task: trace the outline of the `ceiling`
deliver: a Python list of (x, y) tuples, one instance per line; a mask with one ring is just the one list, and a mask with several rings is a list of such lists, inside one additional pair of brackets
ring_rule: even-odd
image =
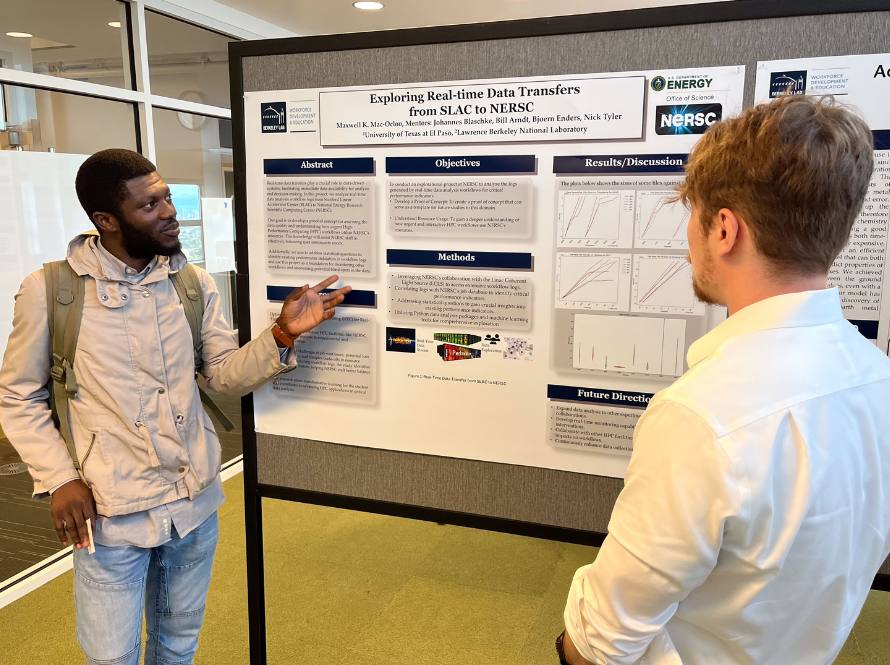
[[(385, 0), (385, 9), (373, 12), (355, 10), (350, 0), (208, 0), (204, 10), (211, 14), (221, 3), (298, 35), (329, 34), (439, 25), (444, 25), (599, 12), (647, 7), (698, 4), (704, 0), (446, 0)], [(124, 3), (114, 0), (3, 0), (5, 12), (0, 15), (0, 62), (3, 66), (95, 81), (112, 85), (123, 85), (121, 30), (108, 25), (109, 21), (125, 21)], [(146, 15), (149, 58), (153, 67), (173, 67), (226, 61), (226, 38), (147, 10)], [(7, 37), (4, 33), (11, 30), (33, 33), (34, 40)], [(192, 0), (174, 0), (187, 7)]]
[[(124, 4), (115, 0), (81, 0), (62, 2), (58, 0), (2, 0), (4, 11), (0, 17), (0, 52), (5, 46), (11, 50), (16, 47), (34, 49), (34, 62), (43, 62), (54, 58), (67, 61), (73, 61), (85, 58), (122, 57), (121, 29), (108, 26), (109, 21), (125, 21)], [(225, 55), (227, 39), (209, 31), (203, 30), (147, 10), (146, 15), (147, 24), (146, 29), (150, 54), (156, 56), (179, 53), (218, 52)], [(34, 40), (6, 37), (5, 32), (14, 30), (34, 34)], [(55, 48), (40, 47), (54, 44)]]
[(705, 0), (442, 0), (383, 0), (385, 9), (377, 11), (358, 11), (352, 5), (352, 0), (216, 0), (223, 4), (289, 30), (299, 35), (330, 34), (441, 25), (447, 25), (622, 10), (636, 8), (699, 4)]
[[(121, 31), (126, 29), (126, 14), (123, 3), (113, 0), (2, 0), (5, 11), (0, 16), (0, 62), (7, 67), (76, 78), (112, 85), (123, 85), (123, 45)], [(146, 10), (146, 28), (149, 57), (152, 66), (166, 67), (210, 61), (226, 62), (228, 38)], [(14, 30), (33, 34), (33, 39), (9, 37), (4, 33)], [(111, 20), (124, 23), (124, 28), (109, 27)]]

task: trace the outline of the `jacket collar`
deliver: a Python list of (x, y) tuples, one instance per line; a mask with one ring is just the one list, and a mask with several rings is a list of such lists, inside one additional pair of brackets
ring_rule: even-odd
[(687, 363), (690, 368), (712, 355), (719, 347), (731, 338), (767, 329), (787, 328), (822, 325), (844, 320), (837, 288), (800, 292), (776, 296), (759, 301), (740, 310), (691, 345), (687, 354)]
[[(81, 276), (88, 275), (98, 282), (131, 282), (136, 273), (128, 272), (128, 266), (112, 255), (100, 244), (98, 231), (88, 231), (77, 236), (69, 243), (67, 259), (72, 268)], [(180, 252), (170, 257), (164, 256), (157, 256), (150, 262), (140, 283), (145, 285), (168, 278), (169, 274), (182, 269), (186, 262), (185, 256)]]
[(138, 275), (131, 270), (128, 275), (128, 266), (108, 252), (100, 243), (98, 232), (92, 231), (77, 235), (69, 244), (67, 260), (76, 273), (81, 276), (88, 275), (94, 279), (99, 303), (109, 309), (124, 307), (130, 298), (130, 287), (137, 282), (142, 287), (168, 279), (170, 274), (182, 268), (187, 261), (181, 252), (171, 257), (157, 256), (147, 266), (141, 279), (133, 279)]

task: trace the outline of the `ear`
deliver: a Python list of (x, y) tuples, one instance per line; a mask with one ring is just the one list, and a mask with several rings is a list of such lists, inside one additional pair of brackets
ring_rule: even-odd
[(119, 231), (119, 225), (117, 219), (113, 214), (104, 212), (95, 212), (92, 216), (92, 220), (94, 224), (101, 233), (113, 233)]
[(740, 239), (744, 229), (744, 222), (737, 216), (735, 212), (727, 208), (721, 208), (716, 214), (709, 234), (717, 255), (727, 255), (738, 249)]

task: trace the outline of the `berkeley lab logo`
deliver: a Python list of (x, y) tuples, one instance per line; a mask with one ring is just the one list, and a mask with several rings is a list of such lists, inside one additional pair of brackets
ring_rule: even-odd
[(286, 115), (286, 102), (271, 102), (261, 104), (261, 129), (262, 133), (287, 132)]
[(806, 91), (806, 87), (807, 71), (785, 71), (783, 72), (771, 72), (770, 77), (769, 98), (775, 98), (785, 96), (805, 95)]
[(659, 135), (671, 135), (702, 134), (712, 125), (722, 118), (722, 105), (718, 103), (703, 104), (669, 105), (656, 107), (655, 114), (656, 123), (655, 132)]
[(667, 83), (666, 79), (662, 76), (656, 76), (651, 80), (650, 84), (652, 91), (659, 92), (665, 89)]

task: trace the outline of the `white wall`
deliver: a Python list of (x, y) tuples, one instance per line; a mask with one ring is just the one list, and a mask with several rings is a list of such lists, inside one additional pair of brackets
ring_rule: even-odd
[(14, 301), (13, 297), (25, 276), (38, 268), (45, 262), (65, 257), (68, 242), (75, 234), (92, 227), (76, 197), (74, 181), (77, 170), (88, 155), (17, 151), (0, 151), (0, 201), (5, 202), (0, 208), (0, 316), (0, 352), (5, 351), (8, 336), (11, 331)]

